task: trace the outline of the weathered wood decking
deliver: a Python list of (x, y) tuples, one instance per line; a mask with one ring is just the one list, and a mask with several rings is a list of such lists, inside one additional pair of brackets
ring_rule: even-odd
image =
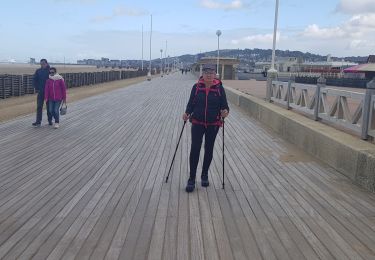
[(60, 129), (54, 130), (47, 126), (35, 129), (31, 127), (34, 115), (0, 125), (0, 258), (11, 259), (279, 259), (375, 259), (375, 195), (352, 185), (349, 180), (327, 166), (315, 161), (289, 145), (237, 109), (232, 104), (230, 116), (226, 121), (225, 153), (226, 157), (226, 190), (221, 189), (221, 134), (221, 130), (216, 141), (214, 158), (210, 171), (211, 186), (207, 188), (198, 187), (191, 195), (184, 191), (188, 175), (188, 161), (190, 142), (190, 124), (185, 130), (169, 182), (164, 182), (182, 124), (181, 118), (193, 81), (192, 76), (175, 74), (80, 101), (69, 105), (67, 116), (62, 117)]

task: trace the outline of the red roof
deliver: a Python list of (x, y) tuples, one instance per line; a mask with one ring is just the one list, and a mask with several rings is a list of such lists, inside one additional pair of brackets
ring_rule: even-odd
[(347, 68), (348, 69), (344, 69), (344, 72), (347, 73), (356, 73), (371, 72), (375, 72), (375, 63), (365, 63), (367, 64), (362, 64)]

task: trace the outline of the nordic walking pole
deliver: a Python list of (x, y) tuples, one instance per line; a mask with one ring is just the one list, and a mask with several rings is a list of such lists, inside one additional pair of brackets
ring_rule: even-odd
[(166, 178), (166, 181), (165, 181), (167, 184), (168, 180), (171, 170), (176, 154), (178, 148), (182, 135), (184, 128), (186, 124), (186, 122), (185, 120), (180, 134), (176, 148), (174, 154), (169, 170), (168, 174)]
[(224, 158), (225, 160), (224, 153), (224, 126), (225, 120), (224, 122), (224, 117), (222, 118), (223, 128), (223, 135), (222, 140), (223, 142), (222, 147), (223, 151), (222, 156), (222, 168), (223, 166), (222, 172), (223, 176), (221, 177), (223, 177), (222, 182), (222, 187), (224, 190), (224, 168), (225, 170), (224, 165)]

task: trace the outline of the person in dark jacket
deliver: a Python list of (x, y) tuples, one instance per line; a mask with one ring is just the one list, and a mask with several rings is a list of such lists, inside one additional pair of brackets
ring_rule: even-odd
[(203, 66), (203, 74), (197, 83), (193, 86), (185, 112), (182, 119), (186, 122), (189, 118), (192, 123), (191, 131), (192, 141), (189, 161), (190, 165), (190, 176), (186, 188), (186, 192), (192, 192), (195, 188), (196, 173), (203, 137), (205, 136), (204, 158), (201, 176), (201, 185), (205, 187), (209, 186), (208, 175), (208, 171), (212, 160), (214, 144), (219, 128), (222, 124), (221, 119), (227, 117), (229, 112), (229, 109), (224, 88), (221, 81), (215, 78), (216, 72), (216, 67), (212, 64), (207, 64)]
[[(42, 119), (44, 100), (44, 90), (46, 82), (49, 77), (49, 69), (50, 67), (46, 59), (41, 59), (40, 62), (41, 68), (37, 69), (34, 75), (33, 80), (33, 85), (37, 93), (37, 109), (36, 120), (32, 125), (36, 127), (38, 127), (41, 125)], [(52, 116), (49, 110), (48, 105), (47, 103), (46, 106), (47, 114), (49, 125), (52, 125)]]

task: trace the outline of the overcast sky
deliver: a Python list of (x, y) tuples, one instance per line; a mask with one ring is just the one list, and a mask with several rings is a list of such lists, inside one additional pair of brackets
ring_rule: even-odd
[[(152, 59), (160, 57), (160, 48), (164, 51), (168, 40), (167, 54), (171, 56), (217, 50), (217, 37), (215, 33), (217, 29), (221, 29), (220, 49), (254, 48), (271, 49), (275, 7), (275, 0), (140, 0), (136, 1), (120, 0), (14, 0), (2, 2), (0, 21), (0, 61), (14, 59), (19, 62), (27, 62), (29, 57), (46, 58), (51, 61), (61, 61), (74, 62), (78, 59), (107, 57), (111, 59), (142, 59), (142, 24), (143, 28), (144, 59), (149, 60), (150, 28), (150, 15), (153, 15)], [(288, 50), (296, 50), (324, 55), (330, 54), (334, 56), (365, 56), (375, 53), (375, 0), (280, 0), (279, 12), (277, 49)]]

